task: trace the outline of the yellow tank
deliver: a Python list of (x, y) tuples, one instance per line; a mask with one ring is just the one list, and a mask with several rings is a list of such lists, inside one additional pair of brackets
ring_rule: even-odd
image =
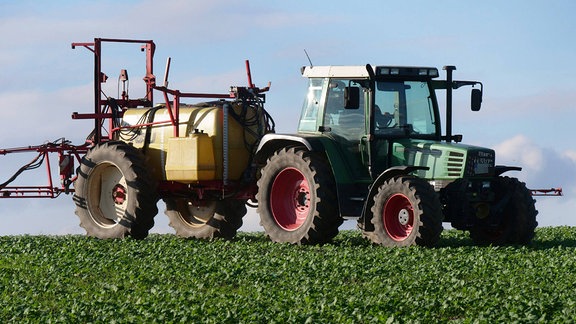
[[(179, 122), (179, 137), (174, 139), (173, 128), (170, 124), (159, 125), (123, 130), (120, 135), (120, 140), (131, 143), (137, 148), (141, 148), (149, 160), (148, 164), (157, 180), (167, 180), (191, 183), (202, 180), (222, 180), (224, 172), (223, 149), (223, 109), (217, 106), (203, 107), (184, 105), (180, 107)], [(228, 180), (240, 180), (244, 171), (248, 166), (250, 154), (245, 144), (245, 132), (243, 126), (228, 114)], [(128, 109), (124, 114), (122, 122), (123, 126), (165, 121), (170, 121), (167, 109), (163, 107), (145, 108)], [(232, 109), (238, 112), (241, 106), (233, 104)], [(248, 142), (254, 143), (255, 139), (246, 134)]]
[(212, 180), (216, 179), (216, 168), (213, 144), (211, 139), (208, 134), (197, 131), (187, 137), (173, 137), (168, 139), (168, 145), (166, 162), (165, 166), (166, 176), (166, 180), (183, 182), (203, 180)]

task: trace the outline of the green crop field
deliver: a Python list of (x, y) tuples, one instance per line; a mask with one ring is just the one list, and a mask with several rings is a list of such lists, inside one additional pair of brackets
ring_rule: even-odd
[(465, 234), (455, 230), (445, 231), (439, 247), (431, 249), (417, 247), (394, 249), (372, 246), (356, 231), (345, 231), (338, 235), (333, 244), (321, 246), (297, 246), (271, 243), (260, 233), (242, 233), (233, 241), (205, 241), (183, 240), (171, 235), (153, 235), (144, 240), (100, 240), (79, 236), (0, 236), (0, 322), (57, 322), (148, 323), (153, 322), (286, 323), (459, 322), (575, 322), (576, 316), (576, 227), (539, 228), (533, 245), (526, 247), (475, 247)]

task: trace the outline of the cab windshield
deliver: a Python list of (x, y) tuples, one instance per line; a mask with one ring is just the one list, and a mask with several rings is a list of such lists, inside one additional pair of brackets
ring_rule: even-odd
[(375, 88), (374, 106), (375, 122), (375, 134), (393, 136), (401, 136), (436, 135), (437, 125), (430, 89), (427, 82), (419, 81), (377, 81)]

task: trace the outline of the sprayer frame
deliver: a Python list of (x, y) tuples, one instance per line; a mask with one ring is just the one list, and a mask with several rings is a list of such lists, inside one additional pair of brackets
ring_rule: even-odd
[[(247, 90), (256, 95), (264, 101), (266, 96), (262, 93), (269, 90), (270, 84), (264, 88), (256, 88), (252, 82), (249, 61), (245, 61), (248, 80), (248, 87), (233, 87), (229, 93), (189, 93), (167, 87), (170, 62), (168, 58), (165, 74), (164, 85), (157, 87), (153, 67), (153, 63), (156, 44), (151, 40), (95, 38), (93, 42), (75, 42), (71, 44), (72, 49), (83, 46), (94, 54), (94, 113), (84, 113), (72, 112), (72, 119), (94, 119), (94, 130), (86, 142), (80, 145), (74, 145), (62, 138), (61, 143), (55, 142), (34, 146), (0, 149), (0, 155), (5, 155), (9, 153), (38, 152), (38, 156), (31, 161), (28, 165), (41, 161), (46, 161), (48, 184), (37, 186), (7, 186), (13, 179), (0, 186), (0, 198), (56, 198), (62, 193), (73, 193), (74, 189), (70, 186), (77, 177), (72, 169), (64, 166), (62, 162), (76, 160), (80, 164), (83, 155), (87, 153), (89, 149), (97, 144), (115, 139), (118, 132), (123, 129), (159, 125), (171, 125), (173, 129), (173, 137), (179, 137), (179, 111), (181, 98), (236, 99)], [(146, 53), (146, 73), (143, 79), (146, 85), (146, 93), (144, 98), (138, 99), (129, 99), (127, 95), (123, 93), (122, 98), (107, 98), (102, 96), (102, 85), (108, 78), (102, 71), (102, 43), (115, 43), (142, 44), (140, 50)], [(235, 192), (235, 197), (248, 199), (253, 197), (256, 191), (256, 185), (242, 186), (234, 183), (229, 185), (226, 170), (222, 181), (215, 180), (203, 182), (200, 187), (196, 187), (172, 181), (161, 181), (158, 188), (159, 194), (163, 197), (170, 196), (178, 192), (195, 192), (196, 196), (202, 197), (205, 191), (221, 191), (223, 196), (227, 192)], [(153, 98), (154, 90), (161, 91), (169, 114), (169, 120), (128, 126), (114, 127), (114, 119), (122, 117), (127, 108), (150, 107), (154, 104)], [(54, 186), (49, 153), (57, 153), (59, 158), (61, 186)], [(227, 125), (224, 125), (225, 141), (227, 138)], [(223, 109), (224, 118), (226, 122), (227, 109)], [(17, 173), (14, 178), (27, 166), (23, 166)], [(223, 157), (227, 159), (227, 153)]]

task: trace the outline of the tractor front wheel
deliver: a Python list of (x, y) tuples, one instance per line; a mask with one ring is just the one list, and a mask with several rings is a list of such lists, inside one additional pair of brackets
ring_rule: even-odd
[(416, 245), (425, 246), (434, 246), (439, 240), (442, 230), (442, 218), (441, 206), (438, 196), (431, 185), (423, 179), (409, 176), (391, 178), (380, 186), (374, 198), (374, 203), (371, 209), (372, 215), (372, 227), (370, 231), (365, 231), (364, 236), (368, 237), (375, 244), (391, 247)]
[(86, 230), (88, 236), (92, 236), (103, 239), (110, 238), (122, 238), (128, 235), (139, 240), (145, 238), (154, 224), (153, 218), (157, 213), (157, 197), (155, 184), (148, 171), (144, 162), (144, 157), (139, 150), (122, 142), (107, 142), (97, 145), (91, 149), (82, 160), (77, 172), (78, 177), (74, 184), (75, 191), (74, 199), (76, 206), (76, 213), (80, 220), (80, 226)]
[(165, 198), (166, 208), (165, 214), (169, 217), (169, 225), (176, 231), (176, 235), (186, 238), (208, 239), (219, 238), (231, 239), (236, 235), (237, 231), (242, 225), (242, 218), (247, 212), (244, 200), (238, 200), (228, 199), (217, 201), (206, 201), (194, 202), (193, 200), (182, 198)]
[(266, 164), (261, 171), (261, 176), (258, 182), (258, 191), (257, 195), (258, 207), (261, 223), (270, 239), (276, 242), (282, 242), (302, 244), (315, 244), (328, 242), (338, 234), (338, 228), (343, 221), (339, 214), (337, 197), (335, 191), (335, 182), (329, 164), (323, 156), (308, 151), (301, 147), (282, 148), (269, 158)]
[[(536, 217), (538, 213), (535, 207), (535, 202), (531, 194), (530, 190), (526, 188), (526, 185), (515, 178), (507, 177), (499, 177), (492, 182), (493, 188), (497, 201), (491, 208), (490, 216), (482, 219), (477, 219), (476, 223), (470, 230), (470, 236), (477, 245), (487, 245), (492, 244), (497, 245), (518, 244), (522, 245), (529, 244), (535, 235), (535, 229), (537, 225)], [(489, 221), (495, 217), (490, 217), (494, 212), (499, 216), (497, 222)]]

